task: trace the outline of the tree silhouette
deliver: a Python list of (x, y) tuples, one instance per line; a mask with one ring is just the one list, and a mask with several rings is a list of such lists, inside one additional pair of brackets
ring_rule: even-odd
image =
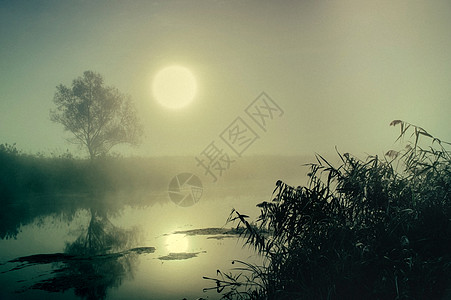
[(63, 125), (65, 130), (71, 132), (74, 136), (68, 141), (87, 148), (91, 159), (107, 153), (113, 146), (124, 143), (133, 144), (137, 144), (142, 134), (141, 126), (138, 120), (134, 106), (130, 98), (122, 94), (115, 88), (105, 86), (101, 75), (92, 71), (85, 71), (82, 77), (79, 77), (72, 82), (72, 86), (68, 87), (61, 84), (58, 86), (53, 100), (56, 106), (56, 110), (50, 110), (50, 119), (55, 122)]

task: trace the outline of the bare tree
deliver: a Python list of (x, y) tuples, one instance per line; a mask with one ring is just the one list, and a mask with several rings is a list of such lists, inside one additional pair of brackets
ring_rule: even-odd
[(134, 106), (130, 98), (120, 93), (116, 88), (104, 86), (103, 78), (100, 74), (90, 71), (85, 71), (82, 77), (73, 80), (71, 88), (60, 84), (57, 88), (54, 98), (56, 109), (50, 111), (50, 117), (52, 121), (62, 124), (65, 130), (71, 132), (74, 136), (68, 141), (87, 148), (91, 159), (107, 153), (113, 146), (124, 143), (133, 144), (137, 144), (142, 134), (142, 129), (137, 117)]

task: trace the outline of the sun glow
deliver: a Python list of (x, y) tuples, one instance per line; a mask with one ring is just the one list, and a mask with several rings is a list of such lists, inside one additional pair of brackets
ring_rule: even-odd
[(185, 235), (179, 234), (172, 234), (168, 236), (167, 235), (166, 244), (167, 250), (171, 253), (179, 253), (186, 252), (188, 249), (189, 244), (188, 239)]
[(184, 107), (191, 103), (195, 96), (197, 88), (196, 79), (190, 70), (184, 67), (175, 65), (167, 67), (159, 71), (153, 80), (152, 88), (153, 96), (159, 103), (165, 107), (173, 109), (179, 109)]

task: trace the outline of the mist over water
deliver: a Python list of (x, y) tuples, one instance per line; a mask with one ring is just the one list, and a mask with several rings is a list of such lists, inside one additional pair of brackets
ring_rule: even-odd
[[(83, 173), (85, 168), (90, 168), (91, 182), (79, 185), (49, 185), (46, 178), (27, 178), (31, 190), (16, 191), (11, 186), (1, 214), (0, 239), (0, 282), (4, 288), (0, 293), (3, 299), (22, 297), (39, 299), (46, 293), (60, 299), (82, 298), (87, 299), (151, 298), (164, 299), (196, 299), (200, 297), (220, 298), (214, 290), (206, 292), (201, 291), (212, 284), (204, 280), (202, 276), (213, 277), (217, 269), (230, 270), (233, 266), (232, 261), (238, 259), (256, 262), (262, 260), (253, 250), (244, 247), (236, 232), (230, 231), (233, 224), (225, 224), (232, 209), (238, 209), (253, 217), (258, 217), (257, 203), (270, 200), (274, 184), (280, 178), (290, 181), (306, 181), (303, 157), (285, 157), (257, 156), (243, 158), (215, 182), (200, 172), (198, 176), (202, 181), (202, 196), (193, 206), (182, 207), (172, 201), (168, 193), (169, 181), (182, 170), (196, 170), (192, 157), (117, 159), (100, 162), (95, 166), (84, 165), (82, 161), (65, 161), (66, 168)], [(35, 172), (48, 167), (49, 160), (34, 160)], [(26, 168), (28, 162), (23, 162), (22, 168)], [(67, 162), (77, 165), (68, 167)], [(17, 172), (26, 172), (17, 168)]]
[[(254, 298), (376, 299), (430, 298), (451, 295), (451, 250), (450, 152), (451, 72), (451, 4), (450, 0), (418, 1), (260, 1), (158, 1), (0, 1), (0, 299), (217, 299), (238, 287)], [(241, 260), (250, 277), (232, 278), (233, 260)]]

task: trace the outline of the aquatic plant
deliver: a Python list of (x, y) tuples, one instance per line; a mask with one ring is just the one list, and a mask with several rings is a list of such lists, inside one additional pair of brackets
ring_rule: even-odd
[[(215, 283), (215, 289), (226, 299), (438, 299), (451, 295), (451, 205), (451, 157), (448, 148), (450, 144), (435, 137), (422, 128), (396, 119), (390, 125), (399, 126), (401, 130), (398, 140), (402, 140), (412, 131), (405, 148), (401, 151), (389, 150), (384, 157), (370, 156), (363, 161), (347, 153), (343, 154), (338, 153), (341, 163), (337, 168), (319, 154), (315, 163), (309, 164), (310, 169), (308, 186), (292, 187), (279, 180), (276, 184), (273, 201), (259, 203), (260, 215), (253, 223), (244, 215), (233, 209), (228, 220), (246, 228), (241, 235), (246, 245), (252, 247), (265, 258), (263, 265), (255, 265), (244, 262), (238, 262), (241, 266), (226, 274), (218, 270), (217, 278), (205, 278)], [(420, 147), (422, 137), (432, 142), (425, 148)]]

